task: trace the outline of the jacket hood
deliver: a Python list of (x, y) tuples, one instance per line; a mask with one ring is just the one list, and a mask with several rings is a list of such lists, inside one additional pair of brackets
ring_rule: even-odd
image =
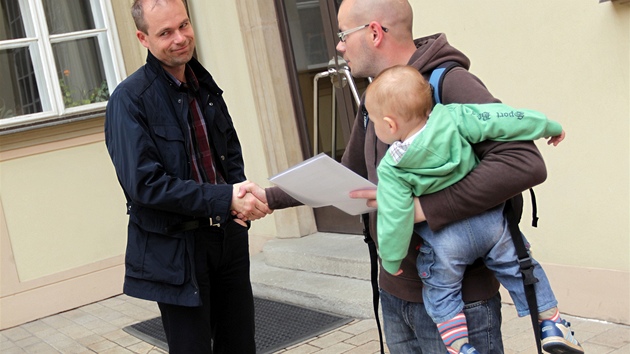
[(412, 66), (419, 70), (424, 76), (428, 75), (436, 67), (446, 61), (454, 61), (458, 63), (463, 67), (468, 70), (470, 66), (470, 59), (460, 51), (450, 45), (444, 33), (436, 34), (420, 38), (414, 40), (417, 49), (410, 59), (408, 65)]

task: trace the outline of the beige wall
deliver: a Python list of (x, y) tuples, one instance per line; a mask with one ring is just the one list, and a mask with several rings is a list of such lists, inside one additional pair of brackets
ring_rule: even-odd
[(80, 266), (119, 255), (125, 244), (120, 231), (124, 224), (120, 222), (112, 223), (125, 208), (120, 193), (111, 194), (117, 187), (114, 171), (106, 164), (108, 157), (104, 144), (97, 139), (90, 141), (76, 139), (79, 146), (69, 146), (69, 140), (55, 146), (40, 146), (42, 152), (2, 161), (2, 201), (5, 218), (10, 221), (7, 225), (20, 281), (29, 281)]
[(0, 269), (0, 328), (5, 328), (118, 294), (122, 291), (123, 257), (125, 242), (124, 202), (103, 142), (102, 119), (93, 120), (3, 136), (0, 145)]
[[(567, 138), (559, 147), (549, 147), (542, 141), (538, 144), (547, 164), (548, 178), (545, 183), (535, 188), (538, 204), (539, 228), (529, 227), (531, 211), (524, 213), (523, 231), (533, 245), (534, 256), (544, 264), (560, 302), (560, 308), (582, 316), (629, 322), (630, 318), (630, 197), (630, 138), (630, 4), (600, 3), (596, 0), (584, 1), (520, 0), (516, 1), (482, 0), (471, 2), (444, 0), (438, 3), (431, 1), (413, 1), (416, 36), (445, 32), (451, 44), (466, 53), (472, 61), (471, 71), (481, 78), (493, 94), (508, 104), (540, 110), (562, 123), (567, 133)], [(532, 206), (526, 193), (526, 207)]]

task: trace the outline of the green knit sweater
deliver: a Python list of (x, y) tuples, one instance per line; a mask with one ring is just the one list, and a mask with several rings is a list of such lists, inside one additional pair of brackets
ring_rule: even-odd
[(406, 255), (413, 230), (414, 218), (414, 208), (413, 197), (438, 191), (457, 182), (478, 165), (478, 160), (473, 151), (471, 145), (485, 140), (505, 141), (516, 140), (530, 140), (559, 135), (562, 131), (560, 124), (550, 120), (543, 114), (534, 110), (518, 109), (498, 103), (494, 104), (462, 104), (436, 105), (431, 113), (424, 129), (417, 135), (398, 163), (388, 152), (379, 165), (377, 170), (379, 179), (377, 191), (378, 209), (377, 227), (380, 257), (386, 271), (393, 274), (399, 270), (401, 261)]

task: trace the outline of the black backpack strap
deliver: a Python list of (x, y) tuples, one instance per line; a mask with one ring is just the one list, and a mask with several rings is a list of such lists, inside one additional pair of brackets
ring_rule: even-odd
[[(380, 297), (378, 283), (378, 255), (375, 243), (370, 233), (369, 213), (366, 213), (362, 215), (364, 242), (368, 245), (370, 260), (370, 278), (372, 290), (373, 309), (379, 337), (380, 351), (381, 354), (385, 354), (384, 348), (382, 331), (379, 316), (379, 299)], [(360, 106), (363, 122), (363, 126), (366, 133), (367, 127), (369, 120), (369, 116), (362, 99)]]
[[(534, 284), (539, 281), (534, 275), (534, 268), (532, 260), (526, 247), (520, 230), (518, 224), (518, 218), (512, 204), (513, 200), (508, 200), (505, 205), (504, 212), (516, 251), (519, 265), (522, 276), (525, 293), (529, 309), (533, 329), (537, 347), (538, 353), (542, 354), (540, 332), (538, 321), (538, 309)], [(533, 197), (533, 190), (530, 190)]]
[(367, 126), (369, 121), (369, 116), (364, 104), (362, 101), (361, 108), (361, 112), (363, 119), (364, 134), (367, 130)]
[(537, 227), (538, 224), (537, 207), (535, 194), (533, 188), (529, 188), (532, 206), (532, 225), (533, 227)]
[[(540, 334), (538, 319), (538, 309), (535, 291), (534, 284), (539, 281), (533, 274), (534, 268), (532, 260), (524, 243), (523, 238), (518, 225), (519, 219), (516, 214), (511, 199), (506, 204), (504, 211), (517, 254), (520, 270), (522, 274), (524, 287), (537, 347), (538, 354), (542, 354)], [(434, 104), (442, 103), (442, 86), (445, 75), (452, 69), (461, 65), (453, 61), (448, 61), (441, 64), (434, 69), (430, 75), (429, 82), (432, 87)], [(530, 193), (532, 201), (532, 226), (537, 227), (538, 220), (536, 202), (534, 191), (530, 187)]]
[(364, 241), (368, 246), (370, 257), (370, 262), (371, 268), (370, 275), (373, 299), (373, 308), (376, 321), (379, 338), (380, 348), (380, 353), (383, 354), (385, 353), (384, 349), (382, 331), (379, 316), (379, 299), (378, 276), (378, 268), (377, 251), (375, 243), (370, 234), (369, 227), (369, 214), (362, 214), (363, 227)]
[(429, 78), (429, 83), (432, 87), (434, 104), (442, 103), (442, 84), (446, 73), (447, 73), (452, 69), (458, 66), (462, 66), (460, 64), (454, 61), (446, 61), (435, 68), (432, 72)]

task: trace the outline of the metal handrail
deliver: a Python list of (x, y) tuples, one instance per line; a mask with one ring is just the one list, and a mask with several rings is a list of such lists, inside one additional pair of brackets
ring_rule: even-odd
[(342, 83), (338, 85), (342, 88), (344, 87), (344, 82), (348, 84), (353, 95), (357, 108), (361, 102), (358, 94), (358, 90), (348, 67), (345, 66), (338, 70), (333, 67), (329, 67), (327, 71), (321, 72), (315, 75), (313, 82), (313, 99), (314, 129), (313, 150), (315, 156), (318, 152), (319, 120), (319, 106), (318, 83), (319, 79), (326, 77), (330, 77), (333, 83), (332, 90), (332, 112), (331, 116), (332, 132), (332, 141), (331, 152), (333, 159), (336, 149), (336, 125), (337, 121), (336, 106), (336, 86), (333, 80), (341, 75), (343, 75), (339, 81)]
[(339, 70), (340, 73), (344, 74), (345, 77), (349, 85), (351, 91), (355, 100), (356, 106), (359, 107), (360, 103), (360, 99), (356, 85), (350, 72), (350, 69), (346, 66)]

